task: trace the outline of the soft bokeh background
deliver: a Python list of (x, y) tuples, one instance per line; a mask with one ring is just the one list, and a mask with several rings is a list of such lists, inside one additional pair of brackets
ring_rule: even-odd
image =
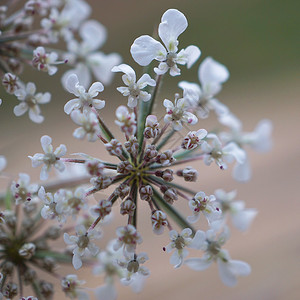
[[(121, 54), (125, 62), (140, 70), (130, 57), (129, 48), (135, 38), (143, 34), (152, 34), (166, 8), (178, 8), (188, 17), (189, 28), (180, 38), (180, 46), (185, 47), (191, 44), (198, 45), (202, 51), (201, 59), (210, 55), (230, 68), (231, 77), (218, 98), (230, 107), (244, 122), (244, 130), (251, 131), (262, 118), (272, 119), (274, 126), (274, 146), (272, 151), (266, 154), (250, 153), (254, 176), (249, 184), (237, 184), (230, 176), (230, 172), (221, 172), (214, 166), (201, 168), (199, 188), (210, 194), (218, 187), (227, 190), (238, 189), (238, 199), (246, 201), (248, 207), (255, 207), (260, 212), (249, 232), (242, 234), (233, 229), (232, 237), (226, 245), (233, 258), (248, 261), (253, 269), (251, 276), (240, 279), (237, 288), (224, 287), (219, 279), (216, 265), (204, 272), (193, 272), (184, 267), (176, 270), (168, 263), (169, 256), (161, 250), (168, 242), (167, 234), (161, 237), (154, 236), (151, 231), (148, 213), (141, 205), (140, 222), (146, 223), (141, 232), (144, 238), (142, 249), (149, 254), (150, 260), (147, 265), (151, 270), (151, 275), (142, 294), (134, 295), (128, 288), (120, 287), (119, 299), (228, 299), (264, 299), (300, 299), (300, 242), (299, 238), (300, 224), (299, 183), (300, 151), (299, 124), (300, 111), (299, 56), (300, 2), (296, 0), (262, 0), (240, 1), (236, 0), (168, 1), (111, 0), (89, 1), (93, 8), (93, 17), (108, 27), (108, 40), (102, 50), (106, 53), (117, 52)], [(42, 107), (46, 120), (41, 126), (30, 122), (27, 116), (16, 118), (11, 111), (17, 100), (8, 96), (0, 88), (0, 98), (5, 99), (0, 109), (0, 153), (8, 158), (7, 170), (15, 179), (20, 171), (29, 173), (37, 181), (39, 170), (32, 170), (28, 156), (41, 151), (39, 138), (45, 133), (53, 137), (55, 146), (61, 143), (67, 144), (69, 153), (84, 152), (101, 157), (105, 155), (101, 145), (75, 141), (71, 135), (75, 127), (63, 111), (63, 106), (70, 96), (62, 90), (59, 80), (59, 75), (52, 78), (42, 74), (28, 70), (28, 75), (38, 82), (39, 91), (53, 90), (51, 103)], [(102, 98), (107, 100), (104, 117), (112, 121), (113, 109), (125, 101), (114, 89), (121, 83), (120, 76), (116, 76), (115, 84), (106, 88)], [(165, 79), (166, 88), (159, 97), (172, 99), (174, 93), (179, 91), (175, 86), (181, 78)], [(88, 281), (88, 287), (100, 285), (102, 278), (92, 278), (90, 270), (83, 270), (80, 275)], [(182, 72), (185, 79), (196, 82), (198, 64), (190, 70)], [(114, 235), (114, 227), (105, 236), (106, 240)], [(117, 219), (117, 225), (121, 225), (124, 219)], [(59, 270), (61, 274), (72, 271)], [(200, 122), (199, 127), (207, 126)], [(63, 299), (62, 295), (54, 299)], [(2, 181), (1, 187), (7, 183)]]

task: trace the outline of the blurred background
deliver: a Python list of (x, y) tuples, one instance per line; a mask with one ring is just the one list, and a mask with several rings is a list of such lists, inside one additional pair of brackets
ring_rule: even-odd
[[(141, 208), (140, 222), (148, 223), (141, 232), (145, 240), (140, 250), (149, 253), (150, 261), (146, 264), (152, 273), (142, 294), (133, 294), (129, 288), (119, 287), (119, 299), (173, 299), (216, 299), (259, 300), (300, 299), (300, 205), (299, 201), (300, 165), (300, 140), (298, 131), (300, 124), (300, 70), (300, 41), (299, 37), (300, 23), (300, 2), (296, 0), (253, 0), (249, 1), (227, 0), (172, 0), (148, 1), (130, 0), (90, 1), (93, 11), (92, 17), (107, 27), (108, 33), (107, 42), (101, 50), (105, 53), (117, 52), (121, 54), (124, 63), (131, 65), (140, 76), (143, 72), (130, 57), (129, 50), (135, 38), (143, 34), (152, 35), (163, 13), (169, 8), (177, 8), (185, 14), (189, 22), (186, 32), (180, 36), (180, 49), (192, 44), (197, 45), (202, 51), (200, 62), (208, 55), (227, 66), (231, 75), (218, 97), (224, 103), (243, 121), (245, 131), (252, 131), (262, 118), (271, 119), (274, 125), (272, 152), (264, 154), (249, 152), (253, 170), (253, 179), (247, 184), (236, 183), (230, 176), (230, 170), (226, 173), (220, 171), (215, 166), (207, 167), (201, 165), (199, 187), (208, 194), (213, 193), (216, 188), (222, 188), (228, 191), (238, 189), (238, 199), (244, 200), (248, 208), (256, 208), (259, 212), (249, 232), (243, 234), (233, 229), (231, 238), (225, 248), (229, 250), (232, 258), (246, 261), (252, 265), (252, 275), (240, 279), (237, 287), (231, 288), (223, 286), (218, 276), (217, 265), (204, 272), (195, 272), (183, 267), (175, 271), (169, 263), (169, 256), (161, 250), (168, 242), (168, 234), (158, 237), (152, 234), (148, 214)], [(28, 79), (38, 81), (38, 91), (52, 91), (52, 102), (41, 107), (46, 120), (40, 125), (33, 124), (26, 115), (18, 118), (13, 115), (13, 108), (17, 102), (0, 88), (0, 97), (4, 100), (0, 110), (0, 153), (8, 158), (7, 172), (16, 178), (19, 172), (28, 172), (34, 180), (38, 180), (40, 170), (32, 169), (28, 156), (41, 151), (40, 138), (44, 133), (52, 137), (54, 147), (65, 142), (69, 153), (83, 152), (103, 158), (104, 154), (101, 145), (77, 141), (72, 136), (75, 125), (63, 111), (63, 105), (72, 97), (63, 91), (59, 80), (62, 70), (54, 78), (28, 69)], [(114, 89), (122, 83), (118, 74), (113, 84), (107, 87), (101, 97), (107, 101), (103, 116), (107, 121), (113, 123), (114, 109), (126, 100)], [(174, 92), (180, 92), (176, 85), (182, 79), (198, 83), (197, 73), (199, 62), (189, 70), (182, 68), (182, 78), (166, 78), (160, 97), (173, 100)], [(92, 287), (102, 284), (102, 277), (93, 278), (89, 269), (79, 272), (87, 282), (87, 286)], [(105, 238), (114, 237), (114, 228), (110, 228)], [(209, 129), (210, 123), (200, 123), (196, 125)], [(1, 179), (1, 188), (9, 183)], [(121, 225), (124, 220), (118, 218), (116, 224)], [(64, 299), (63, 295), (54, 299)]]

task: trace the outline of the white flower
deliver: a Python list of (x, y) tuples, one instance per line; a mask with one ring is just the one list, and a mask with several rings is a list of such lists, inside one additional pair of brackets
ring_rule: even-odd
[(198, 121), (197, 117), (193, 114), (192, 113), (187, 111), (189, 107), (187, 100), (184, 98), (180, 98), (179, 100), (176, 96), (174, 105), (170, 100), (166, 99), (164, 100), (163, 104), (166, 108), (167, 113), (164, 117), (164, 121), (167, 123), (172, 122), (173, 129), (177, 131), (181, 130), (183, 127), (183, 123), (185, 123), (193, 125), (197, 123)]
[(97, 50), (105, 43), (107, 36), (106, 28), (98, 22), (94, 20), (87, 20), (79, 27), (79, 34), (83, 42), (80, 43), (73, 39), (69, 40), (67, 43), (68, 53), (65, 57), (71, 65), (75, 65), (75, 67), (65, 72), (62, 78), (63, 85), (66, 87), (66, 80), (70, 74), (74, 73), (78, 76), (79, 80), (84, 87), (88, 87), (91, 83), (91, 74), (93, 74), (96, 79), (100, 81), (105, 85), (110, 84), (114, 75), (111, 70), (113, 66), (118, 65), (121, 61), (120, 55), (116, 53), (112, 53), (107, 55)]
[(216, 201), (219, 204), (222, 211), (222, 220), (214, 222), (210, 225), (216, 230), (219, 230), (220, 227), (224, 226), (227, 216), (229, 215), (231, 219), (233, 224), (238, 230), (242, 231), (246, 231), (250, 226), (257, 214), (257, 209), (246, 209), (244, 201), (232, 201), (236, 196), (236, 191), (232, 191), (227, 193), (223, 190), (219, 189), (215, 191)]
[(10, 94), (14, 94), (15, 91), (20, 87), (20, 83), (18, 77), (15, 75), (11, 73), (5, 73), (2, 78), (2, 84), (6, 91), (7, 92)]
[(144, 283), (144, 279), (149, 276), (150, 273), (148, 269), (141, 264), (145, 263), (148, 259), (148, 255), (145, 253), (141, 253), (137, 255), (134, 253), (129, 253), (131, 254), (127, 254), (124, 258), (126, 259), (119, 260), (118, 263), (121, 267), (125, 269), (125, 276), (121, 279), (121, 283), (127, 286), (127, 285), (131, 286), (132, 290), (137, 293), (138, 293), (142, 290)]
[(221, 211), (218, 207), (218, 203), (216, 203), (216, 199), (214, 195), (210, 195), (209, 197), (203, 192), (198, 192), (189, 202), (189, 206), (190, 208), (193, 212), (193, 216), (191, 216), (187, 217), (187, 221), (191, 223), (194, 223), (198, 221), (200, 217), (200, 213), (202, 212), (204, 214), (208, 221), (210, 223), (216, 220), (221, 218)]
[(49, 54), (47, 54), (44, 47), (37, 47), (33, 52), (33, 58), (32, 62), (33, 66), (37, 68), (40, 71), (47, 72), (50, 76), (55, 74), (57, 71), (57, 67), (53, 65), (57, 64), (58, 55), (56, 52), (52, 52)]
[(129, 135), (127, 136), (134, 135), (136, 132), (136, 124), (135, 115), (132, 111), (132, 113), (130, 113), (127, 107), (122, 105), (123, 106), (119, 106), (116, 110), (116, 114), (117, 120), (115, 120), (115, 122), (125, 134)]
[[(41, 211), (41, 216), (45, 219), (52, 219), (56, 218), (59, 223), (65, 223), (66, 221), (66, 212), (61, 208), (63, 207), (60, 203), (65, 201), (64, 194), (59, 191), (61, 190), (58, 190), (53, 196), (52, 194), (48, 192), (48, 193), (45, 192), (45, 188), (43, 186), (39, 189), (38, 193), (38, 197), (44, 202), (44, 205)], [(56, 208), (60, 207), (60, 209)]]
[(36, 123), (40, 123), (44, 121), (44, 117), (40, 115), (41, 111), (40, 112), (39, 104), (43, 104), (48, 103), (51, 99), (51, 94), (47, 92), (43, 94), (44, 93), (37, 93), (36, 95), (36, 87), (34, 83), (30, 82), (25, 86), (15, 91), (15, 95), (21, 102), (20, 104), (14, 107), (14, 113), (17, 117), (22, 115), (27, 111), (29, 111), (29, 117), (32, 121)]
[(72, 299), (85, 300), (89, 299), (89, 297), (87, 293), (83, 291), (82, 291), (80, 286), (84, 284), (86, 282), (82, 280), (78, 280), (78, 279), (77, 275), (73, 274), (70, 274), (66, 276), (61, 280), (61, 285), (62, 289), (66, 295)]
[(227, 169), (227, 165), (224, 160), (230, 163), (235, 159), (239, 163), (243, 163), (246, 158), (246, 154), (244, 150), (240, 148), (233, 142), (228, 144), (223, 147), (221, 142), (218, 137), (214, 134), (211, 133), (207, 135), (207, 139), (212, 141), (212, 145), (208, 144), (207, 142), (203, 142), (201, 146), (202, 150), (204, 153), (204, 161), (206, 165), (210, 165), (214, 161), (222, 170)]
[(43, 164), (44, 164), (41, 171), (40, 175), (40, 179), (42, 180), (46, 180), (48, 178), (48, 174), (50, 170), (52, 165), (60, 172), (64, 171), (65, 167), (64, 163), (59, 158), (65, 155), (67, 150), (65, 145), (62, 144), (53, 151), (52, 140), (49, 136), (46, 135), (41, 137), (41, 144), (45, 154), (37, 153), (33, 155), (35, 156), (29, 156), (32, 162), (32, 167), (37, 167)]
[[(248, 145), (257, 151), (262, 152), (266, 152), (270, 150), (272, 146), (271, 133), (272, 135), (272, 124), (270, 120), (264, 120), (260, 121), (253, 132), (243, 132), (242, 128), (242, 124), (240, 120), (234, 115), (232, 113), (228, 113), (223, 115), (219, 117), (219, 122), (224, 125), (230, 128), (232, 132), (221, 132), (220, 135), (221, 140), (225, 143), (235, 142), (237, 144), (241, 147)], [(235, 180), (244, 182), (250, 180), (252, 173), (250, 163), (247, 155), (244, 162), (236, 164), (233, 169), (233, 176)]]
[(197, 148), (197, 147), (203, 143), (203, 139), (207, 136), (207, 131), (204, 129), (200, 129), (197, 131), (190, 131), (187, 135), (183, 140), (181, 145), (183, 149), (190, 150)]
[(98, 97), (98, 93), (104, 90), (102, 83), (98, 82), (94, 82), (91, 86), (87, 92), (83, 86), (79, 85), (79, 81), (76, 74), (71, 74), (67, 79), (66, 86), (67, 90), (78, 98), (73, 99), (68, 101), (64, 106), (64, 110), (66, 114), (70, 114), (74, 109), (82, 109), (87, 110), (93, 107), (96, 109), (102, 109), (105, 105), (105, 101), (93, 98)]
[(164, 74), (170, 70), (170, 75), (175, 76), (180, 74), (180, 70), (177, 66), (177, 64), (187, 65), (189, 69), (199, 57), (201, 53), (198, 47), (194, 46), (190, 46), (185, 49), (183, 49), (178, 53), (178, 38), (180, 34), (184, 32), (188, 25), (186, 17), (179, 11), (175, 9), (168, 9), (163, 15), (159, 25), (158, 34), (165, 46), (165, 47), (159, 42), (147, 35), (144, 35), (136, 39), (131, 47), (130, 51), (134, 60), (139, 64), (143, 66), (148, 66), (153, 59), (160, 61), (159, 67), (153, 70), (158, 74)]
[(101, 132), (99, 124), (99, 122), (95, 113), (91, 111), (84, 111), (82, 114), (79, 110), (75, 109), (77, 110), (73, 110), (71, 114), (71, 118), (76, 124), (82, 126), (78, 128), (73, 132), (73, 136), (78, 139), (84, 139), (85, 136), (87, 136), (87, 140), (91, 142), (95, 142), (98, 138), (98, 136)]
[(49, 18), (45, 18), (41, 21), (41, 25), (47, 32), (49, 40), (53, 43), (57, 43), (59, 38), (62, 37), (66, 40), (70, 40), (73, 35), (72, 31), (76, 30), (82, 22), (89, 16), (91, 11), (91, 7), (85, 1), (81, 0), (68, 0), (65, 5), (63, 9), (59, 12), (57, 8), (53, 7), (50, 13)]
[(168, 225), (167, 217), (165, 213), (159, 210), (157, 210), (153, 212), (151, 217), (152, 227), (154, 233), (159, 235), (163, 233), (164, 231), (164, 227)]
[(198, 72), (198, 77), (201, 84), (201, 88), (197, 83), (190, 83), (185, 81), (179, 82), (179, 87), (183, 89), (183, 93), (184, 97), (188, 99), (191, 105), (196, 112), (199, 118), (204, 118), (208, 117), (209, 111), (214, 109), (217, 115), (221, 115), (229, 111), (227, 107), (216, 99), (213, 97), (218, 93), (219, 93), (222, 87), (222, 83), (228, 80), (229, 76), (229, 73), (226, 67), (210, 57), (206, 57), (200, 65)]
[(213, 261), (217, 262), (219, 269), (219, 274), (221, 279), (224, 284), (228, 286), (232, 286), (236, 285), (237, 281), (237, 276), (245, 276), (249, 275), (251, 271), (251, 267), (245, 262), (237, 260), (232, 260), (229, 255), (228, 251), (220, 249), (224, 243), (225, 243), (229, 236), (229, 232), (227, 230), (223, 231), (217, 238), (215, 231), (209, 229), (206, 233), (206, 242), (204, 243), (203, 250), (206, 252), (202, 258), (190, 258), (185, 260), (184, 263), (192, 269), (197, 271), (201, 271), (207, 269), (211, 265)]
[(93, 239), (99, 239), (101, 235), (100, 232), (98, 232), (94, 229), (86, 231), (85, 227), (82, 225), (78, 225), (80, 226), (76, 226), (76, 236), (69, 236), (69, 234), (68, 233), (64, 233), (64, 240), (66, 244), (71, 245), (74, 247), (73, 252), (73, 256), (72, 263), (74, 267), (76, 270), (80, 268), (82, 266), (82, 262), (81, 257), (85, 255), (85, 253), (90, 253), (94, 256), (99, 252), (99, 248), (93, 243), (90, 241)]
[(29, 175), (24, 173), (20, 173), (19, 175), (19, 179), (17, 182), (13, 181), (11, 185), (11, 190), (12, 194), (16, 201), (16, 204), (24, 203), (27, 201), (31, 201), (31, 198), (33, 194), (37, 192), (38, 188), (38, 184), (30, 184), (30, 177)]
[(113, 249), (116, 251), (122, 247), (124, 246), (124, 252), (134, 252), (137, 244), (139, 244), (142, 242), (142, 238), (140, 234), (139, 234), (134, 226), (130, 224), (126, 225), (128, 226), (119, 227), (117, 228), (116, 233), (118, 237), (118, 238), (113, 245)]
[(6, 158), (2, 155), (0, 155), (0, 175), (1, 173), (5, 168), (7, 164)]
[(187, 257), (188, 253), (188, 251), (186, 247), (198, 249), (201, 247), (204, 242), (205, 238), (205, 233), (199, 230), (198, 230), (195, 235), (193, 239), (192, 236), (192, 230), (189, 228), (184, 228), (180, 234), (179, 234), (174, 230), (170, 230), (169, 234), (171, 241), (164, 249), (168, 253), (174, 250), (175, 250), (170, 258), (170, 263), (174, 265), (175, 269), (181, 266), (185, 257)]
[(155, 138), (159, 135), (161, 131), (159, 128), (159, 124), (156, 116), (154, 115), (148, 115), (146, 119), (145, 126), (144, 134), (145, 138), (149, 139), (150, 138)]
[(128, 101), (127, 105), (131, 108), (133, 108), (137, 106), (138, 101), (142, 101), (146, 102), (150, 100), (151, 94), (141, 90), (147, 86), (147, 85), (154, 86), (157, 84), (148, 74), (143, 74), (141, 78), (136, 82), (136, 75), (134, 70), (130, 66), (125, 64), (118, 65), (120, 66), (115, 66), (112, 70), (112, 72), (123, 72), (124, 74), (122, 77), (123, 82), (128, 86), (126, 87), (118, 87), (117, 90), (125, 96), (128, 96)]
[(86, 194), (85, 189), (81, 187), (79, 187), (73, 192), (69, 190), (61, 189), (58, 191), (63, 199), (63, 201), (59, 201), (56, 206), (56, 211), (59, 213), (63, 213), (67, 215), (71, 215), (74, 217), (76, 217), (81, 209), (87, 206), (85, 194)]

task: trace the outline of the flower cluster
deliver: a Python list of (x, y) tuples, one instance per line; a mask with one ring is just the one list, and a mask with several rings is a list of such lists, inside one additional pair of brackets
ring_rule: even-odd
[[(270, 149), (271, 121), (262, 120), (253, 132), (243, 132), (241, 123), (225, 104), (215, 98), (229, 77), (229, 72), (225, 66), (210, 57), (204, 59), (197, 70), (200, 84), (183, 81), (178, 82), (179, 89), (167, 99), (159, 99), (163, 76), (180, 76), (179, 64), (191, 68), (202, 54), (198, 47), (193, 45), (179, 50), (179, 36), (187, 29), (188, 23), (183, 13), (175, 9), (170, 9), (165, 12), (158, 27), (158, 35), (162, 43), (147, 35), (136, 38), (130, 49), (134, 61), (141, 66), (148, 66), (147, 72), (138, 77), (133, 67), (121, 62), (117, 53), (106, 56), (97, 50), (106, 40), (106, 30), (101, 24), (93, 20), (87, 20), (89, 8), (83, 0), (70, 0), (62, 4), (55, 1), (44, 2), (38, 0), (26, 2), (33, 9), (37, 5), (43, 18), (41, 22), (45, 43), (55, 43), (62, 38), (67, 44), (68, 52), (60, 55), (69, 61), (72, 68), (63, 75), (62, 82), (67, 91), (76, 96), (65, 103), (64, 110), (78, 127), (73, 133), (73, 137), (91, 142), (100, 141), (107, 155), (113, 156), (112, 161), (104, 161), (102, 152), (98, 158), (80, 152), (67, 158), (67, 147), (62, 144), (54, 150), (51, 137), (45, 135), (41, 137), (41, 145), (44, 152), (29, 156), (33, 167), (41, 167), (40, 180), (48, 180), (52, 167), (63, 174), (70, 166), (81, 166), (80, 177), (73, 173), (55, 185), (46, 183), (42, 186), (30, 183), (30, 176), (20, 173), (18, 182), (14, 180), (10, 188), (15, 207), (24, 207), (28, 234), (18, 232), (16, 222), (19, 216), (11, 211), (5, 211), (1, 216), (2, 228), (7, 227), (2, 234), (7, 246), (3, 246), (2, 258), (7, 260), (26, 283), (24, 270), (18, 269), (19, 264), (27, 268), (28, 263), (46, 266), (54, 274), (53, 257), (66, 258), (64, 253), (57, 254), (48, 248), (46, 241), (54, 236), (47, 231), (42, 237), (34, 239), (29, 238), (36, 227), (34, 222), (51, 219), (58, 223), (66, 246), (67, 257), (76, 270), (96, 260), (93, 274), (104, 275), (104, 284), (95, 288), (94, 293), (97, 299), (115, 300), (117, 293), (114, 283), (117, 279), (124, 285), (131, 287), (134, 292), (140, 292), (151, 271), (144, 265), (149, 255), (138, 250), (144, 239), (140, 229), (145, 223), (138, 218), (139, 206), (147, 206), (153, 234), (160, 235), (169, 230), (170, 242), (161, 248), (167, 253), (171, 253), (170, 262), (176, 269), (185, 266), (197, 271), (205, 270), (214, 262), (218, 264), (221, 281), (226, 285), (233, 286), (237, 283), (237, 277), (249, 275), (252, 268), (245, 262), (231, 259), (229, 253), (222, 248), (229, 237), (228, 216), (232, 219), (233, 225), (242, 231), (248, 229), (257, 212), (253, 209), (247, 209), (243, 201), (234, 201), (236, 194), (218, 189), (212, 195), (203, 190), (194, 191), (189, 184), (197, 181), (198, 170), (215, 163), (219, 172), (225, 172), (229, 164), (234, 163), (233, 176), (236, 180), (245, 181), (250, 180), (251, 170), (246, 148), (248, 144), (257, 151), (266, 151)], [(35, 94), (35, 85), (29, 82), (24, 89), (16, 88), (20, 84), (13, 74), (5, 74), (7, 90), (15, 94), (22, 103), (14, 109), (19, 116), (28, 109), (32, 120), (43, 121), (37, 105), (51, 100), (48, 94)], [(124, 85), (116, 90), (126, 97), (127, 106), (122, 105), (117, 108), (115, 122), (123, 135), (117, 139), (102, 115), (106, 102), (100, 95), (115, 73), (121, 72)], [(32, 66), (51, 75), (55, 73), (58, 55), (47, 52), (43, 46), (38, 46), (33, 52)], [(61, 285), (66, 295), (73, 299), (89, 299), (80, 286), (84, 283), (72, 274), (62, 278)], [(126, 223), (116, 228), (116, 236), (105, 247), (101, 243), (102, 232), (116, 210), (126, 217)], [(221, 125), (219, 130), (202, 129), (198, 124), (199, 119), (207, 118), (212, 111)], [(31, 283), (37, 295), (50, 299), (46, 294), (53, 289), (45, 281), (38, 283), (35, 278)], [(17, 292), (13, 280), (0, 290), (4, 296), (12, 298)], [(203, 214), (207, 222), (207, 231), (196, 227)], [(191, 210), (189, 216), (182, 216), (181, 209), (183, 204)], [(164, 116), (155, 113), (155, 107), (165, 108), (166, 112)], [(188, 247), (199, 253), (197, 257), (189, 257)], [(42, 204), (41, 211), (31, 218), (36, 209), (31, 206)], [(7, 163), (0, 155), (0, 173)], [(5, 280), (10, 277), (8, 269), (1, 268)], [(150, 63), (154, 60), (159, 62), (153, 69)], [(91, 73), (98, 80), (92, 84)], [(76, 41), (76, 30), (82, 41)], [(90, 205), (92, 198), (96, 203)], [(9, 229), (13, 234), (6, 234)]]
[(49, 103), (52, 95), (48, 92), (37, 92), (36, 85), (32, 82), (24, 82), (23, 71), (28, 65), (51, 76), (56, 74), (58, 70), (58, 65), (65, 64), (70, 68), (62, 77), (62, 81), (65, 87), (67, 77), (71, 74), (77, 74), (84, 86), (88, 86), (91, 82), (93, 76), (105, 84), (109, 84), (113, 78), (112, 67), (121, 62), (121, 57), (115, 53), (106, 55), (99, 50), (105, 42), (107, 37), (106, 28), (98, 21), (88, 19), (91, 13), (91, 6), (83, 0), (54, 1), (34, 0), (25, 0), (21, 6), (16, 6), (11, 0), (0, 6), (0, 76), (3, 88), (10, 94), (15, 95), (20, 102), (14, 109), (14, 115), (19, 116), (23, 115), (28, 111), (30, 120), (36, 123), (41, 123), (44, 119), (41, 113), (40, 105)]

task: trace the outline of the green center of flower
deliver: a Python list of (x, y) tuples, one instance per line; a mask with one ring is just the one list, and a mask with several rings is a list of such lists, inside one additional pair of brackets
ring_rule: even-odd
[(45, 153), (43, 160), (45, 164), (50, 164), (48, 165), (54, 164), (55, 164), (55, 163), (57, 159), (55, 155), (56, 154), (51, 153), (47, 153), (46, 155)]
[(79, 248), (85, 248), (87, 247), (89, 243), (89, 238), (85, 235), (81, 235), (83, 236), (80, 236), (78, 241), (77, 244)]
[(184, 238), (182, 236), (178, 236), (174, 242), (175, 246), (176, 249), (180, 250), (184, 248), (185, 246)]
[(137, 272), (139, 268), (139, 263), (135, 260), (133, 260), (129, 262), (127, 268), (128, 271), (132, 273), (136, 273)]

